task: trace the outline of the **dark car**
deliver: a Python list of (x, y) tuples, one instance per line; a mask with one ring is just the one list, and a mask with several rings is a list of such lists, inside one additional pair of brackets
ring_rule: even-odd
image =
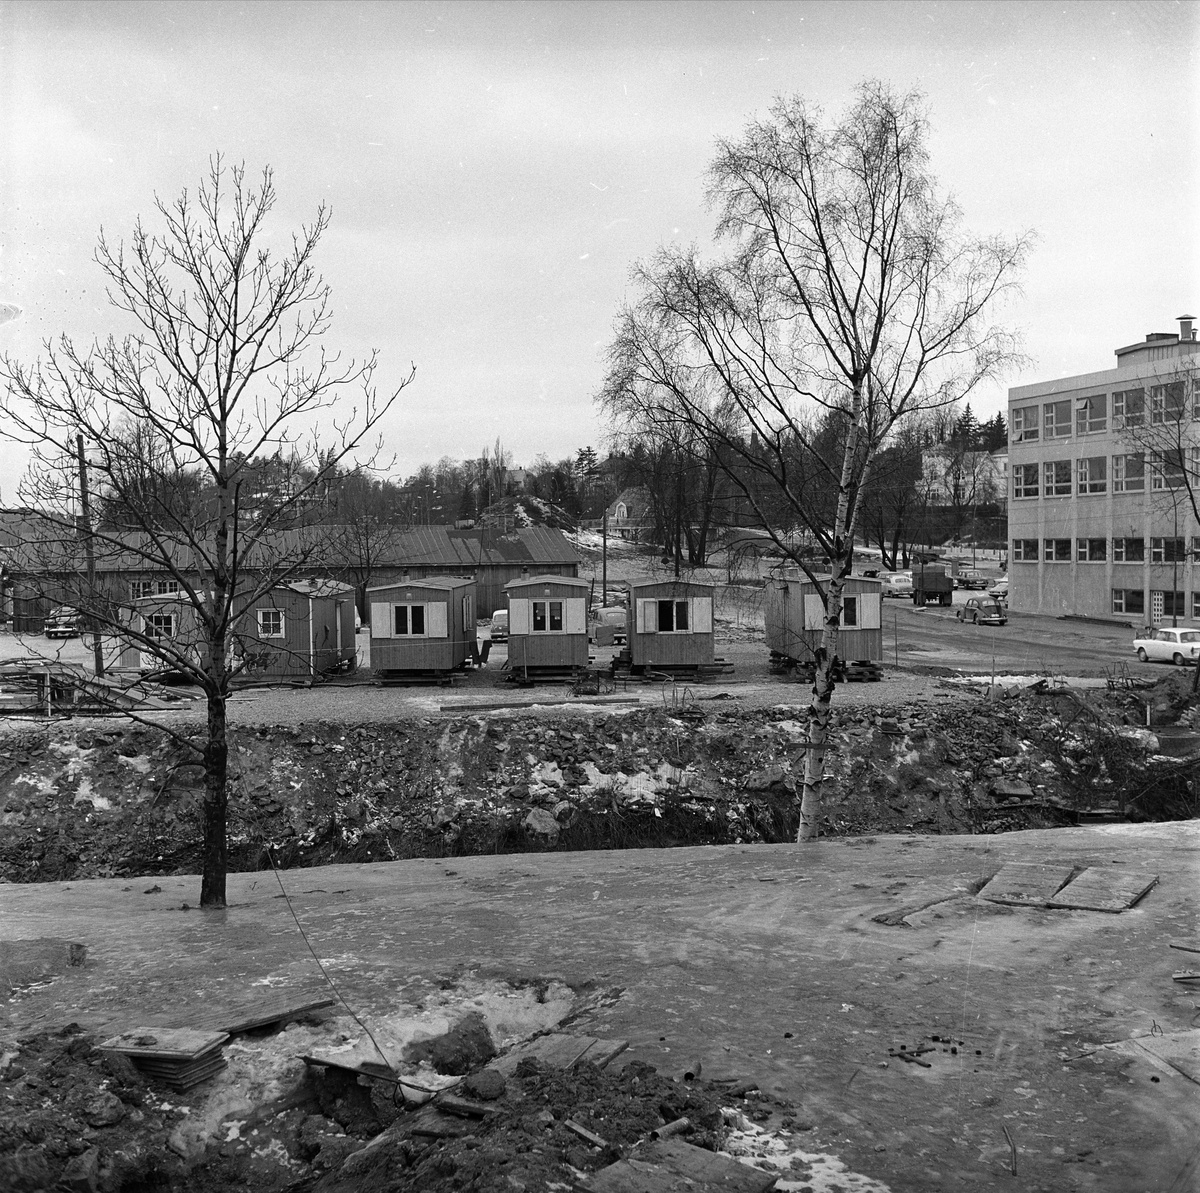
[(981, 624), (1004, 625), (1007, 621), (1007, 607), (991, 597), (971, 597), (955, 611), (959, 621)]
[(83, 626), (82, 616), (77, 609), (67, 606), (60, 606), (51, 610), (44, 623), (44, 631), (46, 638), (79, 636), (82, 632)]

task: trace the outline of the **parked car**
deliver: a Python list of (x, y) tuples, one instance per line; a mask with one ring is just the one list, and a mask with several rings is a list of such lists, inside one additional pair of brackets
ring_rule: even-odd
[[(626, 642), (627, 632), (627, 612), (625, 608), (617, 606), (593, 606), (590, 612), (590, 621), (589, 634), (599, 645), (622, 645)], [(601, 638), (610, 638), (609, 630), (611, 630), (611, 642), (601, 642)]]
[(1188, 627), (1155, 629), (1134, 639), (1133, 648), (1140, 661), (1167, 661), (1177, 666), (1195, 664), (1200, 653), (1200, 629)]
[(976, 624), (1006, 625), (1007, 619), (1007, 609), (1001, 602), (989, 596), (970, 598), (956, 610), (956, 616), (960, 622), (969, 622)]
[(881, 572), (878, 576), (882, 583), (881, 593), (883, 597), (911, 597), (913, 589), (912, 572), (897, 571), (899, 572)]
[(509, 615), (508, 610), (496, 610), (492, 616), (490, 626), (490, 641), (507, 641), (509, 634)]
[(992, 583), (987, 590), (987, 595), (1005, 603), (1007, 602), (1009, 586), (1007, 578), (1003, 578)]
[(58, 637), (65, 638), (79, 636), (83, 629), (83, 617), (77, 609), (67, 606), (54, 607), (46, 618), (44, 624), (45, 636), (49, 638)]
[(962, 570), (956, 578), (956, 585), (959, 589), (972, 590), (986, 590), (989, 586), (989, 582), (986, 576), (982, 573), (970, 570)]

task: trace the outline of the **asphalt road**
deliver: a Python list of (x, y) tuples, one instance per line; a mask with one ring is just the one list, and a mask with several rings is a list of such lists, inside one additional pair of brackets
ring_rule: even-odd
[[(1006, 626), (977, 626), (957, 620), (954, 609), (928, 606), (918, 610), (909, 600), (885, 600), (883, 613), (885, 662), (908, 666), (942, 666), (966, 673), (991, 673), (994, 664), (995, 674), (1041, 672), (1077, 676), (1094, 676), (1125, 663), (1131, 675), (1160, 676), (1165, 664), (1139, 663), (1132, 650), (1134, 632), (1127, 627), (1011, 611)], [(965, 602), (974, 593), (956, 592), (956, 606)]]

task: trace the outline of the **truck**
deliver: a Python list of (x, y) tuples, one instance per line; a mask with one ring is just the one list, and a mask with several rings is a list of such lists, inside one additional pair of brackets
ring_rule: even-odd
[(926, 565), (927, 566), (914, 568), (912, 574), (912, 598), (914, 605), (921, 606), (932, 603), (950, 607), (953, 602), (954, 579), (946, 570), (944, 566)]

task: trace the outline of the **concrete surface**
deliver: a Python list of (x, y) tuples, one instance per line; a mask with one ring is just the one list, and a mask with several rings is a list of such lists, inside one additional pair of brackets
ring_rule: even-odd
[[(1197, 935), (1197, 822), (1034, 832), (984, 837), (879, 837), (812, 844), (425, 860), (287, 872), (283, 878), (305, 930), (356, 1010), (384, 1017), (439, 975), (560, 978), (594, 1001), (578, 1028), (631, 1041), (630, 1054), (672, 1073), (701, 1058), (707, 1076), (744, 1075), (797, 1104), (796, 1145), (839, 1157), (850, 1169), (896, 1189), (1187, 1191), (1200, 1187), (1200, 1087), (1174, 1071), (1097, 1044), (1193, 1027), (1200, 993), (1171, 980), (1190, 956), (1168, 949), (1168, 940)], [(55, 936), (87, 944), (87, 965), (9, 1001), (0, 1037), (72, 1019), (93, 1027), (124, 1026), (148, 1015), (240, 997), (255, 983), (309, 982), (318, 975), (271, 873), (231, 875), (229, 910), (200, 914), (196, 878), (136, 880), (0, 887), (0, 935), (10, 940)], [(979, 883), (1008, 861), (1123, 867), (1157, 873), (1160, 881), (1134, 910), (1119, 915), (998, 906), (965, 893), (910, 916), (910, 926), (883, 927), (871, 916)], [(901, 1043), (910, 1049), (937, 1036), (928, 1070), (887, 1057)]]

